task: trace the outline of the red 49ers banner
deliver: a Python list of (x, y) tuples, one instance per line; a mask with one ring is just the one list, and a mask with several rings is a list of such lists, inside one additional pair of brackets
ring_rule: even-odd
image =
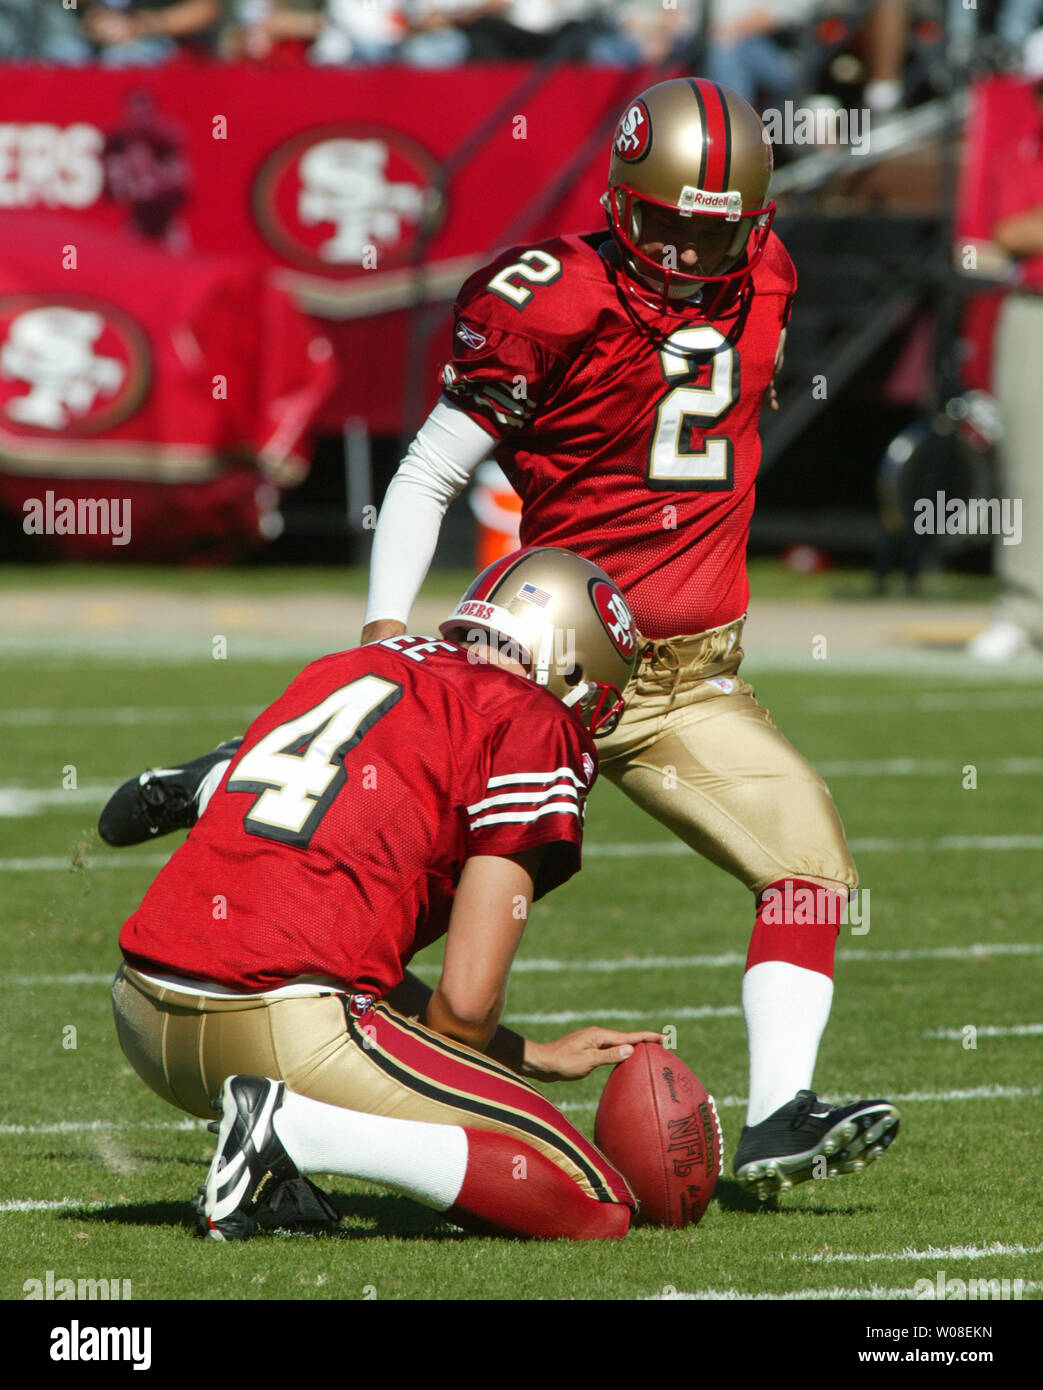
[[(228, 558), (263, 539), (282, 490), (300, 480), (309, 466), (311, 429), (336, 377), (330, 345), (256, 265), (235, 258), (197, 255), (178, 258), (148, 243), (51, 213), (32, 212), (0, 219), (0, 504), (18, 517), (26, 534), (53, 537), (55, 546), (76, 557), (123, 555), (148, 559)], [(114, 513), (122, 519), (116, 529), (78, 522)]]
[[(505, 244), (599, 226), (612, 129), (630, 97), (649, 81), (648, 72), (567, 67), (538, 82), (530, 65), (504, 64), (431, 72), (395, 67), (361, 70), (230, 67), (178, 63), (155, 71), (7, 69), (0, 84), (0, 209), (14, 232), (23, 218), (45, 210), (61, 214), (50, 237), (33, 245), (48, 290), (66, 244), (81, 224), (131, 234), (171, 258), (164, 293), (195, 253), (223, 253), (254, 262), (314, 317), (334, 346), (342, 377), (321, 418), (328, 429), (360, 416), (375, 433), (393, 433), (412, 426), (438, 395), (436, 368), (448, 329), (437, 319), (421, 332), (411, 305), (450, 299), (467, 274)], [(73, 293), (76, 274), (61, 278)]]

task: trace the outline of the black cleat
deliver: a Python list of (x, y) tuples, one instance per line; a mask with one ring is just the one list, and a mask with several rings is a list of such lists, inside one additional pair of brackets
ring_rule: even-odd
[(257, 1226), (262, 1229), (315, 1235), (332, 1232), (341, 1217), (325, 1192), (307, 1178), (302, 1176), (275, 1180), (266, 1187), (254, 1213)]
[(299, 1173), (276, 1134), (272, 1118), (283, 1102), (286, 1084), (265, 1078), (239, 1075), (226, 1079), (219, 1104), (222, 1112), (217, 1147), (198, 1206), (198, 1233), (203, 1237), (224, 1241), (248, 1239), (256, 1228), (267, 1191), (274, 1182), (299, 1178)]
[(835, 1107), (820, 1102), (815, 1092), (803, 1089), (793, 1099), (757, 1125), (743, 1127), (732, 1168), (741, 1186), (763, 1199), (813, 1178), (860, 1172), (889, 1147), (899, 1130), (900, 1111), (887, 1100), (860, 1101)]
[(123, 784), (107, 802), (99, 819), (98, 827), (101, 838), (112, 847), (123, 847), (138, 844), (157, 836), (192, 827), (198, 818), (198, 797), (205, 778), (215, 765), (232, 758), (242, 742), (241, 737), (224, 742), (212, 752), (187, 763), (168, 768), (151, 769)]

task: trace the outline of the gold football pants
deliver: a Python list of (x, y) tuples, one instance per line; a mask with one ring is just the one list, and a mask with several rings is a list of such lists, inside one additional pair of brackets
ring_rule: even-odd
[(119, 1044), (140, 1078), (165, 1100), (194, 1115), (213, 1118), (211, 1104), (229, 1075), (246, 1074), (284, 1080), (295, 1093), (339, 1107), (372, 1114), (500, 1132), (537, 1149), (571, 1177), (588, 1196), (600, 1201), (634, 1204), (628, 1187), (606, 1158), (543, 1095), (506, 1067), (469, 1048), (445, 1038), (380, 1002), (355, 1014), (350, 996), (335, 993), (298, 997), (208, 997), (160, 986), (124, 963), (113, 982), (112, 999)]
[(855, 888), (857, 874), (834, 802), (824, 781), (776, 728), (767, 711), (755, 700), (753, 688), (736, 674), (743, 655), (740, 644), (744, 619), (700, 635), (647, 641), (625, 694), (626, 708), (616, 731), (597, 741), (602, 773), (694, 850), (736, 877), (756, 894), (774, 882), (789, 877), (827, 879)]

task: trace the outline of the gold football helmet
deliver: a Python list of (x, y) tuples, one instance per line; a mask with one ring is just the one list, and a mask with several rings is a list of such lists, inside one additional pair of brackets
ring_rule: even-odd
[(766, 200), (773, 167), (772, 149), (758, 114), (747, 101), (732, 90), (705, 79), (681, 78), (656, 84), (633, 99), (622, 114), (613, 141), (607, 192), (602, 201), (629, 280), (654, 288), (664, 309), (668, 300), (692, 297), (702, 285), (744, 285), (765, 248), (776, 205)]
[(537, 547), (520, 550), (486, 568), (473, 582), (450, 615), (439, 625), (442, 635), (476, 651), (492, 644), (526, 666), (531, 680), (545, 687), (578, 715), (593, 735), (611, 733), (623, 710), (622, 692), (631, 677), (637, 654), (638, 634), (628, 607), (619, 589), (600, 568), (565, 549)]

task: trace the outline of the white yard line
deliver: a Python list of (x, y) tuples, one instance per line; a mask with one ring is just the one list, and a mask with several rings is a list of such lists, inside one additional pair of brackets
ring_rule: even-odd
[(24, 707), (0, 708), (0, 727), (59, 726), (63, 728), (82, 725), (124, 725), (178, 723), (196, 721), (229, 720), (241, 729), (245, 721), (254, 719), (259, 711), (258, 705), (239, 705), (219, 706), (195, 705), (189, 706), (74, 707)]
[[(537, 973), (616, 973), (629, 971), (722, 968), (731, 968), (745, 964), (746, 953), (723, 953), (718, 955), (625, 957), (610, 959), (578, 960), (536, 958), (516, 960), (512, 967), (512, 974)], [(956, 960), (977, 961), (996, 956), (1028, 957), (1043, 954), (1043, 943), (978, 943), (963, 947), (945, 947), (891, 950), (837, 950), (836, 959), (845, 962), (866, 963), (926, 960)], [(0, 977), (0, 985), (36, 988), (56, 985), (105, 984), (111, 981), (113, 973), (36, 974)], [(413, 962), (410, 968), (418, 975), (437, 975), (442, 967), (436, 963)], [(583, 1018), (592, 1017), (594, 1013), (582, 1012), (569, 1017)], [(543, 1022), (565, 1015), (543, 1015)], [(615, 1017), (630, 1017), (630, 1011), (616, 1013)]]
[[(1043, 1023), (1003, 1026), (974, 1026), (974, 1036), (981, 1037), (1037, 1036), (1043, 1034)], [(944, 1029), (923, 1032), (922, 1036), (929, 1039), (962, 1040), (966, 1037), (966, 1029)]]
[[(648, 1296), (648, 1301), (747, 1301), (843, 1300), (871, 1300), (914, 1299), (918, 1292), (916, 1286), (892, 1288), (874, 1285), (864, 1288), (839, 1287), (813, 1288), (779, 1294), (743, 1292), (732, 1288), (721, 1290), (709, 1289), (687, 1292), (668, 1286), (668, 1290)], [(1043, 1281), (1030, 1281), (1021, 1282), (1022, 1292), (1035, 1292), (1043, 1288)], [(981, 1300), (987, 1304), (992, 1300)]]
[[(800, 702), (802, 710), (817, 713), (829, 713), (915, 711), (926, 712), (987, 709), (1011, 709), (1034, 708), (1043, 710), (1043, 689), (1029, 690), (979, 690), (915, 692), (911, 689), (907, 692), (891, 692), (878, 694), (810, 696)], [(1029, 679), (1038, 680), (1038, 674), (1033, 674)]]
[[(83, 866), (77, 866), (79, 872), (83, 869), (131, 869), (158, 868), (165, 864), (171, 856), (172, 851), (164, 853), (131, 851), (126, 853), (104, 853), (99, 850), (87, 858)], [(71, 871), (74, 867), (68, 854), (61, 856), (37, 856), (0, 859), (0, 872), (32, 872)]]
[[(75, 810), (85, 804), (95, 804), (100, 808), (123, 779), (115, 775), (111, 780), (67, 789), (56, 787), (0, 786), (0, 818), (25, 818), (43, 814), (54, 808)], [(963, 765), (952, 760), (899, 758), (900, 759), (819, 762), (816, 769), (825, 777), (881, 778), (911, 776), (933, 776), (960, 779), (963, 775)], [(1043, 758), (1016, 758), (981, 761), (975, 765), (978, 775), (997, 777), (1043, 774)], [(644, 852), (652, 854), (686, 853), (687, 849), (678, 842), (652, 842), (639, 848)], [(596, 854), (612, 853), (614, 846), (589, 845), (586, 852)], [(634, 846), (617, 846), (620, 856), (634, 853)], [(863, 848), (883, 842), (863, 841)], [(915, 844), (922, 845), (927, 843), (919, 839)]]
[[(746, 952), (731, 952), (712, 955), (675, 956), (656, 955), (584, 960), (525, 958), (513, 962), (512, 973), (616, 973), (637, 970), (728, 968), (745, 964)], [(1043, 943), (976, 943), (969, 946), (887, 950), (883, 949), (838, 950), (835, 957), (838, 961), (864, 963), (927, 960), (979, 960), (994, 956), (1034, 956), (1043, 953)], [(418, 973), (438, 972), (438, 965), (417, 964), (410, 967)]]
[(933, 839), (921, 838), (874, 838), (854, 839), (848, 842), (853, 853), (881, 852), (890, 853), (908, 851), (1002, 852), (1043, 849), (1043, 835), (1008, 835), (978, 836), (947, 836)]
[[(947, 836), (935, 838), (913, 837), (863, 837), (850, 840), (849, 845), (853, 853), (920, 851), (973, 851), (994, 852), (1043, 849), (1043, 835), (1003, 835), (999, 836)], [(681, 857), (694, 853), (679, 840), (641, 842), (592, 843), (583, 845), (584, 858), (618, 858)]]
[(709, 1007), (681, 1007), (663, 1006), (656, 1010), (616, 1009), (602, 1009), (594, 1007), (585, 1010), (547, 1013), (508, 1013), (504, 1020), (509, 1024), (565, 1024), (587, 1020), (597, 1022), (604, 1020), (634, 1021), (647, 1020), (653, 1012), (657, 1016), (668, 1017), (670, 1021), (677, 1019), (693, 1019), (707, 1017), (740, 1017), (742, 1012), (739, 1006)]
[[(204, 1132), (207, 1123), (204, 1119), (187, 1118), (164, 1121), (81, 1120), (34, 1124), (0, 1123), (0, 1136), (30, 1136), (140, 1130), (178, 1132)], [(1029, 1087), (986, 1086), (972, 1089), (932, 1092), (892, 1093), (889, 1097), (894, 1103), (957, 1102), (968, 1100), (992, 1100), (1033, 1098), (1043, 1094), (1043, 1086)], [(595, 1111), (599, 1102), (595, 1100), (560, 1103), (558, 1108), (570, 1114)], [(744, 1108), (748, 1102), (745, 1096), (715, 1096), (718, 1108)], [(833, 1103), (845, 1103), (859, 1097), (841, 1095)]]
[(0, 1124), (0, 1135), (45, 1135), (140, 1129), (150, 1130), (187, 1132), (205, 1129), (207, 1121), (201, 1119), (185, 1118), (180, 1120), (166, 1121), (115, 1121), (111, 1120), (67, 1121), (33, 1125), (10, 1123)]
[[(949, 836), (937, 838), (857, 838), (848, 842), (853, 853), (921, 851), (997, 852), (1043, 850), (1043, 835), (998, 835), (994, 836)], [(641, 842), (590, 843), (583, 847), (584, 856), (589, 859), (684, 857), (694, 853), (679, 840)], [(99, 849), (86, 858), (85, 867), (98, 870), (157, 867), (165, 863), (171, 855), (152, 853), (107, 853)], [(0, 872), (44, 872), (71, 868), (68, 856), (33, 856), (0, 859)]]
[[(918, 775), (962, 777), (964, 765), (952, 759), (929, 759), (895, 758), (897, 759), (814, 762), (815, 769), (823, 776), (881, 777)], [(997, 759), (984, 759), (974, 764), (979, 776), (991, 775), (996, 776), (1038, 775), (1043, 772), (1043, 758), (1012, 757)]]
[(815, 1254), (807, 1255), (789, 1255), (789, 1259), (797, 1262), (820, 1263), (856, 1263), (886, 1261), (902, 1261), (928, 1259), (963, 1260), (973, 1260), (998, 1256), (1022, 1256), (1043, 1252), (1043, 1244), (1027, 1246), (1019, 1244), (1005, 1244), (994, 1242), (984, 1246), (952, 1246), (944, 1248), (929, 1246), (922, 1250), (906, 1249), (895, 1252)]
[[(887, 1098), (896, 1104), (931, 1103), (953, 1103), (970, 1100), (1002, 1100), (1035, 1098), (1043, 1094), (1043, 1086), (1027, 1087), (992, 1085), (971, 1089), (929, 1092), (919, 1091), (904, 1093), (889, 1093)], [(599, 1101), (559, 1102), (559, 1108), (570, 1114), (596, 1111)], [(747, 1096), (713, 1096), (718, 1108), (744, 1108), (747, 1104)], [(844, 1104), (860, 1099), (857, 1095), (829, 1096), (831, 1104)]]
[(118, 785), (118, 780), (106, 783), (90, 784), (74, 788), (33, 788), (10, 786), (0, 787), (0, 818), (26, 818), (43, 814), (57, 807), (77, 812), (83, 805), (94, 804), (99, 811)]
[(98, 1201), (84, 1201), (80, 1199), (66, 1198), (55, 1200), (20, 1200), (0, 1202), (0, 1213), (13, 1212), (27, 1212), (75, 1208), (81, 1210), (96, 1210), (108, 1204)]

